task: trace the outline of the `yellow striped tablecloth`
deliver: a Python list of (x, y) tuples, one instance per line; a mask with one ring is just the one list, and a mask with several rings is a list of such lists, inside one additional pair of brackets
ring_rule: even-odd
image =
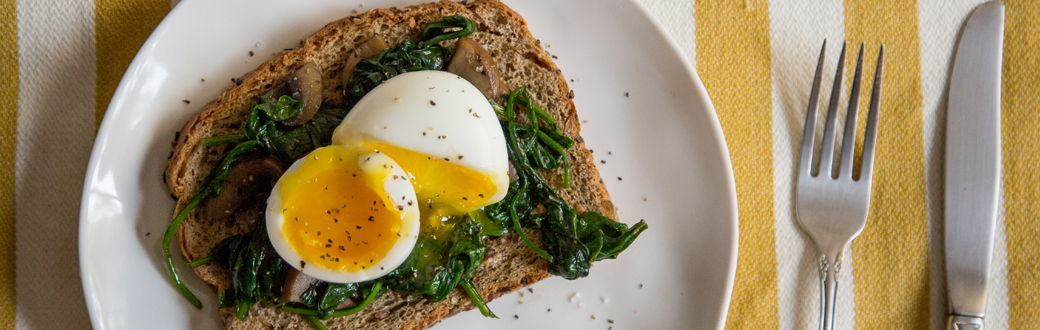
[[(865, 43), (869, 73), (880, 43), (886, 44), (885, 80), (873, 197), (867, 229), (853, 242), (839, 291), (837, 329), (939, 329), (944, 321), (946, 305), (944, 292), (942, 156), (945, 116), (944, 92), (957, 32), (977, 0), (739, 0), (733, 1), (639, 0), (650, 9), (695, 65), (713, 101), (725, 133), (734, 168), (739, 204), (740, 254), (726, 329), (808, 329), (818, 327), (818, 285), (815, 273), (816, 252), (794, 217), (793, 196), (794, 171), (810, 83), (822, 40)], [(136, 51), (177, 0), (0, 0), (0, 199), (0, 329), (78, 329), (90, 327), (79, 278), (77, 239), (79, 201), (86, 164), (96, 128), (122, 75)], [(996, 244), (986, 319), (989, 329), (1036, 329), (1040, 323), (1040, 145), (1040, 1), (1007, 0), (1003, 76), (1003, 172)], [(831, 79), (839, 47), (829, 47), (824, 79)], [(851, 69), (843, 79), (851, 82)], [(821, 93), (828, 96), (829, 83)]]

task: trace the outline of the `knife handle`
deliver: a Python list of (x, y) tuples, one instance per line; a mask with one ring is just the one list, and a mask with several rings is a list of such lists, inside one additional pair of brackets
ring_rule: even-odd
[(984, 330), (984, 322), (982, 317), (967, 316), (959, 315), (954, 315), (950, 314), (948, 318), (948, 330)]

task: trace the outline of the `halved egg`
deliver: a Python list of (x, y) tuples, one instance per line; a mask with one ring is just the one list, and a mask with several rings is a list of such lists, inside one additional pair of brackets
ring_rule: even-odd
[(506, 194), (509, 186), (508, 161), (504, 135), (496, 114), (483, 94), (468, 81), (454, 74), (441, 71), (419, 71), (401, 74), (380, 84), (358, 102), (334, 132), (333, 143), (374, 149), (394, 159), (408, 175), (418, 198), (424, 222), (435, 227), (448, 217), (463, 215), (484, 206), (500, 201)]
[(419, 203), (407, 175), (395, 161), (384, 153), (363, 147), (334, 145), (316, 149), (306, 156), (296, 161), (276, 183), (267, 202), (266, 219), (268, 233), (272, 244), (281, 257), (291, 265), (306, 274), (324, 281), (342, 283), (360, 282), (382, 276), (398, 267), (408, 256), (415, 244), (419, 230)]

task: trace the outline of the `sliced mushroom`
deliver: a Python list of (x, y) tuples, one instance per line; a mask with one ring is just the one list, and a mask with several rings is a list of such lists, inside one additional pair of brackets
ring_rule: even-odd
[(462, 77), (471, 83), (476, 87), (487, 97), (494, 100), (503, 95), (508, 94), (508, 88), (503, 81), (493, 58), (486, 49), (481, 46), (478, 42), (468, 37), (459, 38), (452, 58), (446, 70)]
[(288, 268), (282, 290), (282, 299), (291, 302), (301, 302), (300, 295), (306, 291), (309, 287), (318, 281), (317, 279), (307, 275), (294, 268), (288, 267)]
[(238, 161), (231, 166), (217, 195), (206, 202), (204, 210), (206, 215), (210, 218), (221, 218), (232, 214), (242, 208), (247, 208), (257, 203), (266, 201), (265, 197), (271, 190), (274, 185), (284, 172), (286, 168), (275, 157), (268, 155), (253, 155)]
[(351, 51), (346, 60), (343, 70), (346, 72), (343, 79), (344, 86), (352, 74), (354, 67), (363, 59), (371, 58), (377, 55), (385, 49), (390, 47), (381, 38), (377, 37), (371, 37), (359, 43), (357, 47)]
[(313, 62), (304, 62), (302, 66), (288, 76), (287, 83), (291, 97), (303, 103), (298, 115), (283, 122), (287, 126), (298, 126), (306, 123), (317, 111), (322, 101), (322, 73), (320, 68)]

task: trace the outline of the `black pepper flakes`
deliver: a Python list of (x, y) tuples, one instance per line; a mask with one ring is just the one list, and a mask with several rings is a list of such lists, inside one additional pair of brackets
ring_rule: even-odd
[(622, 181), (622, 177), (618, 177), (618, 181)]
[(436, 106), (436, 103), (432, 100), (430, 100), (430, 103), (432, 106)]
[(559, 58), (555, 55), (551, 55), (551, 58), (553, 59), (557, 59)]
[(254, 52), (252, 51), (250, 51), (248, 52), (249, 56), (254, 56)]
[(519, 318), (518, 315), (514, 315), (514, 319), (518, 319)]
[(574, 91), (572, 90), (570, 90), (567, 95), (568, 98), (570, 99), (574, 99), (575, 95), (574, 97)]
[(190, 104), (190, 100), (185, 99), (181, 101), (184, 102), (186, 104)]

